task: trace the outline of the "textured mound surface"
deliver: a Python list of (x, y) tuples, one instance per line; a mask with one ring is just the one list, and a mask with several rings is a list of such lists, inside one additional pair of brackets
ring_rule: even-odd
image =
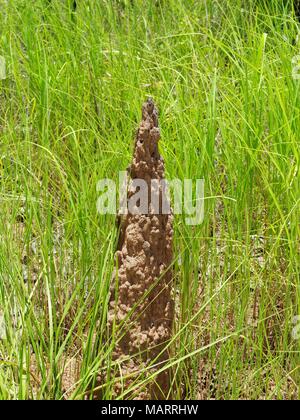
[[(133, 185), (135, 179), (142, 179), (146, 181), (148, 189), (148, 211), (137, 215), (135, 210), (129, 213), (121, 219), (120, 236), (116, 258), (117, 269), (115, 278), (112, 286), (109, 313), (109, 321), (110, 331), (114, 326), (118, 339), (113, 357), (120, 362), (123, 376), (128, 374), (132, 375), (127, 381), (127, 385), (133, 385), (142, 369), (150, 367), (147, 372), (148, 375), (163, 367), (169, 353), (163, 349), (170, 339), (173, 319), (174, 306), (171, 295), (172, 283), (171, 265), (172, 261), (172, 243), (173, 235), (171, 214), (162, 214), (161, 208), (156, 215), (151, 200), (157, 200), (161, 203), (164, 192), (161, 186), (153, 185), (151, 195), (151, 180), (164, 180), (164, 162), (158, 151), (158, 143), (160, 136), (157, 111), (152, 100), (148, 99), (142, 110), (142, 121), (137, 133), (133, 160), (129, 171), (131, 180), (129, 184), (127, 196), (129, 200), (137, 191), (137, 187)], [(133, 396), (140, 399), (155, 398), (165, 398), (169, 389), (169, 371), (166, 370), (156, 376), (156, 384), (146, 387)], [(121, 392), (121, 384), (117, 384), (116, 389), (116, 395)], [(119, 290), (114, 287), (117, 281)], [(157, 364), (155, 368), (150, 366)]]

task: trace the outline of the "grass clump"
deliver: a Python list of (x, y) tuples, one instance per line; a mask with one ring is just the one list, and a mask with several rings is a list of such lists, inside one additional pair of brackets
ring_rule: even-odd
[[(44, 399), (83, 398), (87, 389), (102, 376), (101, 397), (109, 399), (115, 378), (110, 376), (112, 346), (106, 342), (108, 297), (117, 233), (114, 216), (97, 214), (97, 181), (103, 178), (117, 179), (118, 171), (126, 168), (131, 159), (133, 133), (140, 116), (140, 105), (149, 94), (159, 106), (162, 139), (161, 148), (169, 178), (205, 178), (205, 217), (202, 225), (190, 227), (178, 215), (174, 225), (177, 319), (169, 365), (174, 370), (173, 398), (238, 398), (299, 399), (299, 342), (293, 333), (299, 313), (299, 125), (299, 80), (292, 78), (293, 58), (300, 53), (298, 34), (299, 25), (294, 15), (292, 1), (157, 1), (78, 1), (75, 15), (66, 2), (38, 0), (34, 2), (0, 0), (0, 54), (6, 61), (6, 78), (0, 81), (0, 359), (0, 399)], [(134, 387), (139, 390), (147, 381), (142, 375)], [(133, 393), (125, 390), (121, 398)]]

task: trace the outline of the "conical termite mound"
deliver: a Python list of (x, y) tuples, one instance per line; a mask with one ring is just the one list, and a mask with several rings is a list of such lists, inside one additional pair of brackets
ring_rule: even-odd
[(170, 388), (170, 370), (165, 367), (169, 357), (168, 344), (170, 340), (174, 314), (174, 306), (172, 298), (172, 243), (173, 239), (172, 218), (169, 200), (164, 187), (164, 162), (158, 150), (158, 143), (160, 136), (158, 125), (158, 112), (151, 98), (142, 106), (142, 121), (137, 131), (133, 159), (128, 171), (129, 178), (127, 192), (128, 212), (120, 217), (120, 233), (116, 258), (116, 268), (111, 290), (109, 310), (109, 329), (114, 338), (114, 365), (118, 366), (116, 376), (124, 379), (117, 382), (114, 388), (115, 395), (125, 394), (125, 398), (148, 399), (167, 399)]

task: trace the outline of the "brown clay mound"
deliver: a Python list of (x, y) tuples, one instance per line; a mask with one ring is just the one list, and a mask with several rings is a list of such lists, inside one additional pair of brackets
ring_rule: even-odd
[[(112, 286), (109, 311), (109, 326), (110, 332), (114, 329), (117, 341), (114, 351), (114, 359), (118, 364), (123, 376), (130, 375), (129, 379), (115, 385), (115, 394), (120, 395), (123, 389), (127, 389), (141, 379), (140, 372), (144, 369), (143, 379), (161, 369), (168, 358), (168, 351), (164, 350), (170, 339), (174, 313), (174, 304), (171, 296), (172, 284), (172, 245), (173, 235), (171, 214), (162, 214), (162, 208), (155, 212), (151, 197), (161, 203), (164, 192), (163, 188), (157, 184), (151, 188), (151, 180), (161, 181), (164, 177), (164, 162), (159, 153), (158, 146), (160, 136), (157, 111), (152, 100), (148, 99), (142, 109), (142, 121), (137, 132), (133, 159), (129, 173), (131, 179), (127, 194), (128, 200), (139, 190), (134, 184), (134, 180), (141, 179), (146, 182), (148, 189), (148, 203), (147, 210), (135, 215), (137, 208), (121, 218), (120, 235), (116, 260), (116, 274)], [(147, 385), (129, 396), (139, 399), (161, 399), (166, 398), (170, 387), (170, 371), (166, 370), (155, 376), (155, 381), (151, 380)]]

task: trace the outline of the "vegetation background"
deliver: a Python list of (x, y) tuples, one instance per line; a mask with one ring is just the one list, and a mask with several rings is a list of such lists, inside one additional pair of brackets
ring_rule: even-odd
[[(105, 340), (109, 289), (117, 231), (114, 216), (97, 214), (97, 181), (102, 178), (117, 179), (118, 171), (126, 168), (131, 159), (134, 131), (139, 121), (141, 104), (149, 94), (159, 107), (162, 138), (160, 148), (165, 159), (168, 178), (205, 178), (205, 218), (203, 224), (193, 227), (186, 225), (180, 216), (175, 218), (175, 289), (177, 317), (170, 361), (174, 374), (174, 383), (168, 398), (219, 399), (258, 398), (299, 399), (299, 319), (300, 312), (299, 263), (299, 173), (300, 81), (292, 77), (300, 53), (299, 24), (294, 14), (292, 1), (216, 0), (127, 0), (77, 1), (76, 13), (72, 13), (71, 3), (63, 0), (0, 0), (0, 55), (6, 60), (6, 77), (0, 83), (0, 399), (83, 399), (87, 388), (96, 383), (100, 373), (102, 398), (110, 398), (115, 377), (111, 375), (112, 344)], [(140, 387), (153, 379), (141, 373), (136, 386)], [(120, 398), (126, 398), (130, 390), (125, 389)]]

